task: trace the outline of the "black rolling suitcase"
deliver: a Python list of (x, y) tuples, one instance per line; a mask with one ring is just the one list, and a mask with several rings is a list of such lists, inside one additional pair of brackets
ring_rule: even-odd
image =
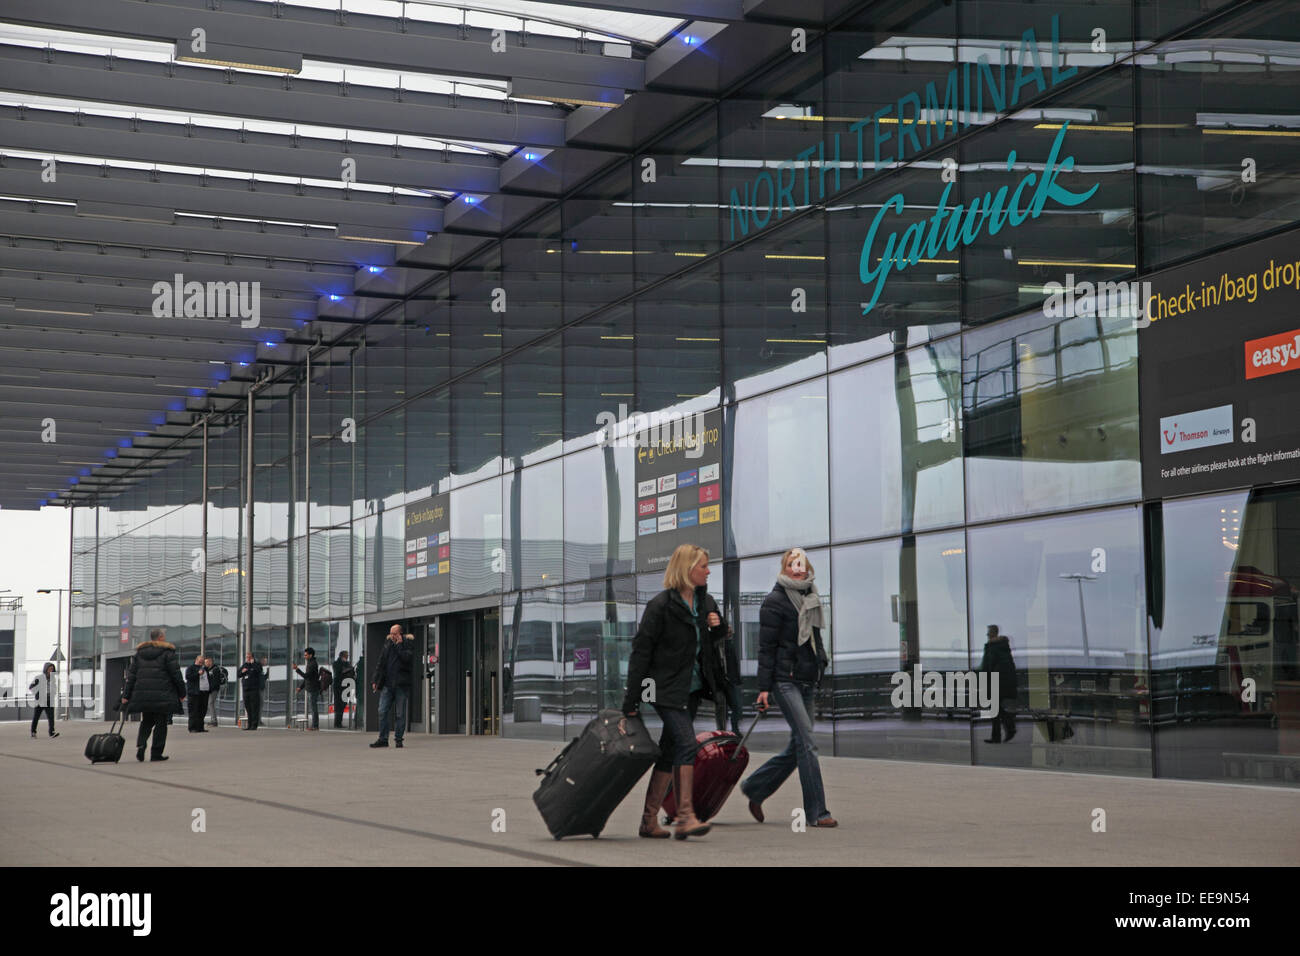
[(533, 798), (550, 832), (557, 840), (570, 835), (587, 834), (597, 838), (611, 814), (659, 757), (659, 750), (639, 717), (628, 717), (615, 710), (605, 710), (587, 724), (581, 736), (571, 741), (546, 769), (535, 771), (544, 777)]
[[(94, 764), (102, 762), (119, 762), (124, 748), (124, 738), (117, 730), (117, 720), (111, 726), (109, 732), (92, 735), (89, 739), (85, 751), (85, 756)], [(125, 712), (120, 710), (123, 730), (125, 722)]]

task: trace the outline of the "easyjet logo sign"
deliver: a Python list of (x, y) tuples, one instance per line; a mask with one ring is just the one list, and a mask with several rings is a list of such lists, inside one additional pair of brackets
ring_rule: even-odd
[(1244, 345), (1245, 351), (1245, 378), (1248, 380), (1300, 368), (1300, 330), (1294, 330), (1267, 337), (1246, 341)]

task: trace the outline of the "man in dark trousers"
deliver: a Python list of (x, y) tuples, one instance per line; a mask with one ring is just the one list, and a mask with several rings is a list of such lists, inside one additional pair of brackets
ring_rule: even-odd
[(994, 719), (991, 739), (985, 739), (985, 743), (1001, 743), (1004, 727), (1006, 742), (1010, 742), (1016, 733), (1015, 714), (1017, 700), (1016, 671), (1007, 636), (1000, 634), (998, 625), (988, 625), (987, 638), (979, 670), (998, 674), (998, 714)]
[(122, 707), (129, 713), (143, 714), (137, 740), (136, 758), (143, 762), (146, 745), (152, 732), (151, 761), (164, 761), (170, 758), (163, 755), (167, 736), (167, 714), (181, 712), (181, 703), (186, 697), (186, 683), (181, 674), (174, 646), (165, 640), (165, 633), (161, 628), (150, 631), (150, 640), (140, 644), (129, 666), (123, 688)]
[(344, 698), (344, 683), (346, 679), (351, 678), (355, 679), (355, 670), (349, 662), (349, 652), (341, 649), (333, 665), (334, 728), (339, 728), (343, 727), (343, 716), (346, 705)]
[(228, 680), (228, 673), (224, 667), (215, 665), (214, 659), (208, 654), (204, 659), (204, 665), (208, 672), (210, 685), (208, 708), (211, 713), (211, 721), (209, 726), (218, 726), (219, 693), (221, 689)]
[(257, 730), (260, 724), (260, 719), (262, 687), (262, 667), (255, 659), (254, 655), (250, 651), (246, 656), (245, 663), (238, 669), (238, 676), (241, 682), (247, 717), (246, 730)]
[(189, 732), (206, 732), (204, 725), (209, 695), (212, 688), (211, 679), (203, 655), (198, 655), (193, 664), (188, 667), (185, 674), (186, 693), (189, 703), (189, 717), (188, 726)]
[(310, 705), (311, 723), (310, 730), (319, 731), (319, 707), (320, 693), (319, 666), (316, 660), (314, 648), (310, 647), (305, 648), (303, 654), (306, 665), (305, 672), (298, 667), (294, 666), (294, 672), (304, 679), (304, 690), (308, 697)]
[(390, 719), (395, 725), (396, 748), (402, 748), (406, 724), (409, 691), (411, 684), (411, 665), (413, 657), (413, 638), (404, 637), (400, 625), (393, 625), (379, 659), (371, 689), (380, 692), (379, 709), (379, 738), (369, 746), (373, 748), (387, 747)]

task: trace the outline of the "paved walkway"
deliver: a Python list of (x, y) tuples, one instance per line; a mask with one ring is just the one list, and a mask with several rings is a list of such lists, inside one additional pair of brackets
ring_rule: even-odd
[[(1300, 790), (848, 758), (822, 758), (829, 804), (841, 828), (792, 832), (790, 811), (801, 802), (795, 776), (766, 804), (767, 824), (754, 823), (737, 793), (723, 809), (711, 834), (699, 841), (647, 841), (635, 837), (643, 793), (641, 786), (617, 809), (601, 838), (552, 841), (531, 801), (536, 775), (559, 749), (554, 742), (412, 735), (404, 749), (370, 750), (367, 734), (329, 731), (312, 734), (274, 729), (248, 733), (227, 726), (199, 736), (173, 726), (166, 763), (136, 763), (131, 737), (122, 764), (91, 766), (83, 755), (85, 739), (103, 723), (60, 724), (62, 737), (30, 739), (25, 725), (0, 725), (0, 865), (207, 865), (212, 866), (382, 864), (429, 865), (728, 864), (1219, 866), (1300, 864)], [(1094, 808), (1106, 812), (1106, 833), (1092, 832)], [(194, 810), (203, 809), (207, 832), (193, 833)], [(493, 811), (504, 811), (505, 833), (493, 829)]]

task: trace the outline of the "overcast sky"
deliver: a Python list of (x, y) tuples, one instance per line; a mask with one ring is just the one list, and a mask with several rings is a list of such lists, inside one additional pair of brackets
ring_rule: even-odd
[[(0, 597), (22, 596), (27, 618), (27, 640), (28, 662), (33, 664), (49, 659), (55, 646), (59, 622), (59, 594), (37, 595), (37, 588), (69, 587), (69, 532), (70, 508), (48, 507), (38, 511), (17, 511), (0, 509), (0, 590)], [(63, 627), (66, 636), (68, 624), (67, 598), (64, 594)]]

